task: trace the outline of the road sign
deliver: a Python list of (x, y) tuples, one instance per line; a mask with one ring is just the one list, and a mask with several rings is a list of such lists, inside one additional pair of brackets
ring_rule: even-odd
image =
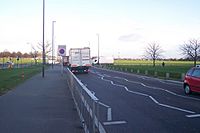
[(58, 56), (66, 56), (66, 45), (58, 45)]

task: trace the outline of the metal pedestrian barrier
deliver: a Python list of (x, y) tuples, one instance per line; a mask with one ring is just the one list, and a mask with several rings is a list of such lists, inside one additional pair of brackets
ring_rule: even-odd
[(64, 70), (66, 72), (67, 78), (67, 82), (69, 86), (74, 102), (76, 106), (77, 111), (79, 115), (81, 122), (85, 132), (88, 133), (106, 133), (106, 132), (99, 119), (99, 107), (101, 103), (100, 103), (98, 98), (78, 79), (76, 77), (68, 68)]

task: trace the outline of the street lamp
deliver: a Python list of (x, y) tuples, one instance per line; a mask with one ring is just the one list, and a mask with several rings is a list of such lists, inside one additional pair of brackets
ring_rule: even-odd
[(52, 21), (52, 70), (53, 68), (53, 64), (54, 50), (54, 23), (57, 21)]
[(44, 37), (45, 27), (45, 0), (43, 0), (43, 61), (42, 72), (42, 76), (44, 79), (44, 73), (45, 59), (45, 52), (44, 39), (45, 35)]
[(97, 64), (99, 65), (99, 58), (100, 60), (99, 55), (99, 34), (97, 34), (98, 40), (98, 60)]

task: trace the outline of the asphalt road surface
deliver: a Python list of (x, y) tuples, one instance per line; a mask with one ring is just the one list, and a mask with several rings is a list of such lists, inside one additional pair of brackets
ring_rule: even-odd
[[(99, 120), (103, 123), (105, 130), (109, 133), (124, 133), (122, 132), (131, 133), (196, 133), (200, 133), (200, 94), (193, 94), (189, 96), (184, 94), (181, 82), (175, 82), (163, 80), (142, 76), (107, 70), (96, 68), (92, 68), (88, 74), (75, 74), (87, 88), (95, 94), (101, 103), (101, 108), (99, 111), (100, 116)], [(107, 114), (103, 114), (102, 108), (106, 108), (103, 110), (108, 110)]]

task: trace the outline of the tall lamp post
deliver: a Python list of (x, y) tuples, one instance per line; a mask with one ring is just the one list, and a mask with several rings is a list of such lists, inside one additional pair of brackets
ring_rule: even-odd
[(44, 79), (44, 73), (45, 59), (45, 50), (44, 41), (44, 37), (45, 27), (44, 29), (45, 25), (45, 0), (43, 0), (43, 61), (42, 72), (42, 76)]
[(53, 63), (54, 57), (53, 59), (54, 55), (54, 23), (57, 21), (52, 21), (52, 70), (53, 68)]
[(98, 60), (97, 64), (99, 65), (99, 58), (100, 60), (99, 53), (99, 34), (97, 32), (98, 42)]

